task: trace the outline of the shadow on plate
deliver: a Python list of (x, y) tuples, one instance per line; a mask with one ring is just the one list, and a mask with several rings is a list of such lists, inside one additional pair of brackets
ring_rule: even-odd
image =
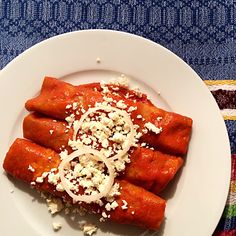
[(168, 200), (169, 200), (174, 197), (176, 191), (178, 186), (179, 180), (181, 177), (183, 169), (184, 169), (185, 163), (187, 159), (184, 162), (183, 166), (182, 167), (176, 174), (174, 178), (174, 179), (170, 180), (172, 181), (168, 183), (168, 185), (159, 195), (166, 200), (167, 200), (167, 204), (168, 204)]

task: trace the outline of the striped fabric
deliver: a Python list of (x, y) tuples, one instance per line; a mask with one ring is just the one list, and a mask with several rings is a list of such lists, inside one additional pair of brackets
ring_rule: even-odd
[(236, 104), (235, 100), (236, 72), (236, 7), (235, 0), (209, 0), (205, 1), (177, 0), (95, 0), (69, 0), (65, 1), (59, 0), (0, 0), (0, 69), (22, 52), (36, 43), (55, 35), (76, 30), (89, 29), (93, 28), (119, 30), (139, 35), (152, 40), (166, 47), (175, 53), (190, 65), (206, 83), (216, 100), (224, 117), (230, 140), (232, 156), (232, 180), (228, 200), (222, 217), (214, 235), (223, 236), (231, 236), (236, 235), (236, 215), (235, 211), (236, 205), (235, 177), (236, 173), (236, 150)]
[(209, 89), (212, 93), (217, 102), (220, 109), (225, 120), (236, 120), (236, 80), (206, 80), (205, 82)]
[(226, 205), (221, 219), (216, 229), (214, 236), (235, 236), (236, 234), (236, 155), (232, 155), (232, 172), (230, 188), (228, 197)]
[[(235, 146), (236, 139), (235, 135), (236, 125), (235, 127), (236, 117), (236, 80), (206, 80), (205, 83), (208, 87), (218, 104), (227, 125), (228, 129), (234, 129), (229, 134), (233, 136), (230, 138), (231, 142), (231, 147)], [(232, 154), (232, 170), (230, 187), (227, 202), (221, 219), (217, 227), (214, 236), (236, 236), (236, 155)]]

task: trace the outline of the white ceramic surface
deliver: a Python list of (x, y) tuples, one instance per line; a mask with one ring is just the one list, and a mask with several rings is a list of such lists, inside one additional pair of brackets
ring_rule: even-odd
[[(166, 220), (160, 231), (155, 233), (128, 226), (122, 226), (112, 223), (104, 223), (96, 235), (130, 235), (197, 236), (206, 236), (211, 235), (221, 215), (226, 200), (230, 178), (230, 151), (226, 127), (215, 101), (202, 81), (192, 69), (178, 57), (160, 45), (140, 37), (125, 33), (105, 30), (90, 30), (69, 33), (57, 36), (38, 44), (27, 50), (6, 66), (0, 73), (1, 90), (0, 97), (1, 121), (0, 144), (1, 154), (0, 159), (2, 163), (9, 146), (16, 137), (22, 137), (22, 120), (27, 113), (24, 109), (24, 102), (38, 93), (45, 75), (57, 77), (76, 84), (85, 83), (91, 81), (107, 80), (121, 73), (130, 76), (131, 86), (138, 86), (150, 95), (154, 103), (162, 107), (188, 116), (193, 119), (193, 130), (190, 146), (184, 167), (165, 193), (167, 199)], [(45, 205), (34, 191), (27, 186), (6, 176), (2, 168), (0, 173), (1, 191), (0, 197), (1, 221), (0, 234), (6, 236), (24, 235), (29, 236), (47, 236), (56, 235), (65, 236), (84, 235), (77, 228), (77, 224), (62, 214), (52, 218), (49, 214)], [(56, 233), (53, 232), (51, 223), (55, 221), (62, 222), (63, 228)], [(91, 217), (91, 221), (96, 222), (97, 218)], [(100, 64), (95, 60), (99, 57), (101, 60)]]

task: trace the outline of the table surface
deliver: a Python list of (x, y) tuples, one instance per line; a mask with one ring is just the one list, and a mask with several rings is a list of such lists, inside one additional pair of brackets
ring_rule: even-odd
[(36, 43), (53, 36), (66, 32), (85, 29), (110, 29), (124, 31), (136, 34), (152, 40), (166, 47), (178, 55), (194, 69), (206, 83), (216, 100), (222, 112), (229, 135), (232, 155), (232, 171), (229, 195), (224, 212), (216, 229), (215, 235), (236, 235), (236, 112), (236, 23), (235, 19), (236, 5), (233, 0), (201, 1), (190, 1), (184, 0), (180, 1), (170, 0), (165, 1), (119, 0), (82, 1), (36, 0), (23, 1), (13, 0), (0, 1), (0, 69), (22, 52)]

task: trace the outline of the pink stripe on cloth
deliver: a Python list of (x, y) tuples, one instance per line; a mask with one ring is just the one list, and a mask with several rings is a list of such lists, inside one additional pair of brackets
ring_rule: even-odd
[(224, 231), (216, 232), (212, 235), (217, 236), (235, 236), (236, 234), (236, 229), (228, 231)]
[(232, 169), (231, 176), (231, 180), (236, 180), (236, 154), (232, 154)]

